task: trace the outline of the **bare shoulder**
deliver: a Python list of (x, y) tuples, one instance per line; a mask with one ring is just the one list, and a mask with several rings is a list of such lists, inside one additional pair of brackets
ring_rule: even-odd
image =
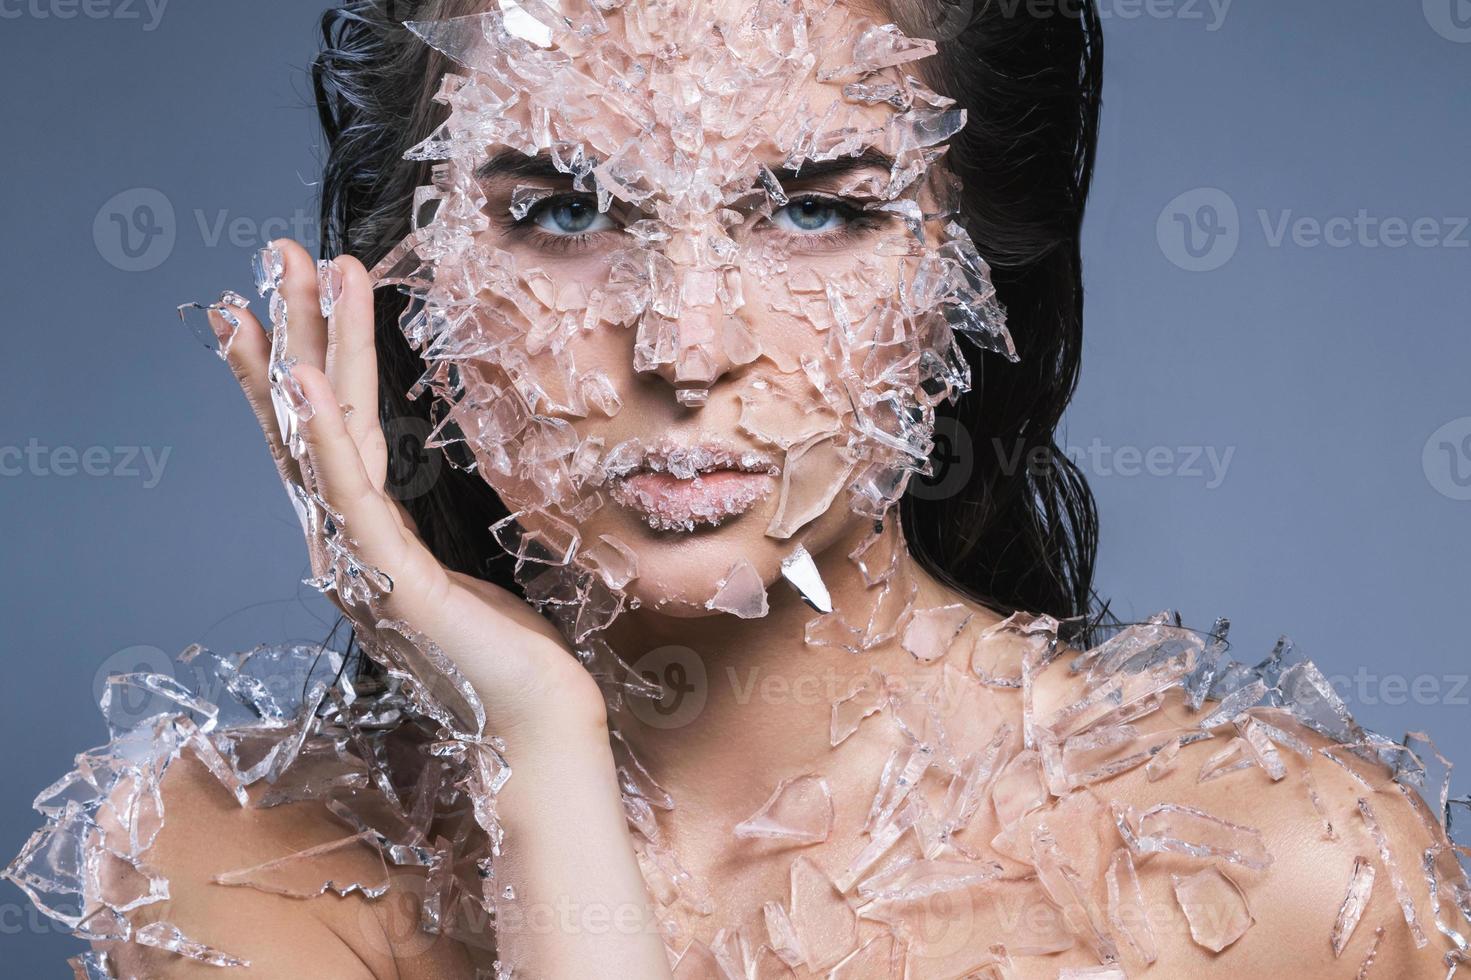
[[(1118, 774), (1069, 786), (1052, 809), (1107, 814), (1112, 844), (1123, 844), (1137, 877), (1142, 916), (1160, 964), (1198, 976), (1353, 977), (1372, 955), (1371, 977), (1446, 977), (1449, 942), (1438, 927), (1425, 862), (1440, 868), (1442, 921), (1465, 932), (1465, 923), (1451, 924), (1459, 865), (1438, 820), (1417, 794), (1395, 781), (1390, 768), (1300, 724), (1283, 709), (1256, 708), (1201, 730), (1212, 705), (1193, 711), (1180, 688), (1166, 691), (1157, 709), (1126, 720), (1115, 743), (1081, 752), (1097, 751), (1099, 768), (1123, 760)], [(1051, 668), (1037, 692), (1041, 715), (1080, 696), (1077, 680)], [(1147, 965), (1128, 929), (1113, 921), (1129, 976)], [(1127, 906), (1129, 880), (1125, 874), (1097, 891), (1101, 914), (1116, 919), (1110, 889), (1121, 889)], [(1086, 794), (1088, 807), (1068, 803), (1074, 794)]]
[[(416, 890), (422, 890), (422, 877), (396, 869), (390, 876), (375, 848), (350, 840), (353, 834), (316, 802), (246, 808), (201, 764), (187, 752), (167, 767), (160, 785), (165, 820), (143, 859), (149, 871), (168, 879), (168, 898), (140, 906), (128, 915), (134, 930), (150, 927), (166, 935), (175, 927), (183, 936), (250, 964), (239, 971), (242, 976), (293, 978), (305, 976), (430, 978), (474, 976), (463, 949), (449, 941), (428, 936), (419, 929)], [(222, 884), (218, 879), (314, 848), (322, 849), (321, 865), (336, 882), (387, 882), (388, 892), (372, 900), (350, 891), (344, 896), (330, 890), (314, 898), (291, 897), (248, 885)], [(132, 942), (104, 945), (121, 977), (219, 977), (234, 973), (176, 953)], [(103, 887), (125, 888), (127, 868), (118, 866)], [(289, 871), (277, 879), (287, 892), (300, 891)]]

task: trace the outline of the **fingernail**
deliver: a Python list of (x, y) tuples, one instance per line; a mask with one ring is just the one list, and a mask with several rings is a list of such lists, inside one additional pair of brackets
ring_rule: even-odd
[(314, 417), (315, 409), (294, 374), (295, 359), (293, 358), (280, 364), (276, 373), (276, 388), (296, 418), (301, 421), (308, 421)]
[(264, 296), (268, 293), (279, 288), (284, 271), (284, 258), (279, 248), (272, 244), (256, 252), (252, 259), (252, 269), (255, 285), (260, 296)]
[(317, 264), (318, 280), (318, 291), (321, 313), (324, 319), (331, 319), (343, 289), (343, 277), (340, 269), (335, 265), (335, 261), (321, 260)]
[(213, 351), (222, 359), (227, 357), (231, 345), (240, 325), (239, 319), (228, 309), (222, 305), (208, 306), (196, 303), (186, 303), (178, 306), (177, 311), (181, 320), (204, 346)]

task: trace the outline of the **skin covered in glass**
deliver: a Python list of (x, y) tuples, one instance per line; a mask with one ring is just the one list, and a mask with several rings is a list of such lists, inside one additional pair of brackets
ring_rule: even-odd
[[(1404, 891), (1437, 829), (1384, 772), (1324, 752), (1359, 735), (1340, 717), (1307, 731), (1298, 712), (1266, 705), (1264, 674), (1214, 669), (1220, 648), (1161, 619), (1074, 659), (1045, 617), (1002, 618), (940, 584), (908, 558), (888, 508), (928, 452), (929, 407), (964, 386), (946, 355), (955, 322), (1004, 356), (1010, 349), (981, 264), (949, 217), (941, 148), (952, 124), (945, 102), (903, 76), (925, 49), (839, 5), (768, 5), (760, 42), (740, 33), (744, 4), (643, 5), (555, 28), (500, 14), (417, 29), (463, 64), (442, 89), (451, 120), (423, 154), (444, 161), (414, 209), (435, 211), (372, 275), (348, 257), (318, 271), (298, 245), (279, 243), (260, 263), (273, 300), (269, 328), (230, 303), (211, 313), (303, 514), (319, 583), (362, 623), (372, 651), (419, 688), (416, 707), (435, 724), (444, 780), (477, 804), (414, 842), (441, 857), (421, 873), (402, 861), (383, 900), (356, 894), (300, 920), (300, 896), (271, 891), (241, 869), (342, 838), (342, 827), (304, 815), (319, 797), (252, 811), (217, 799), (220, 776), (181, 756), (154, 859), (180, 887), (169, 923), (273, 976), (303, 964), (341, 976), (343, 947), (374, 975), (457, 975), (490, 946), (483, 908), (497, 912), (500, 966), (528, 976), (665, 976), (715, 976), (1080, 976), (1222, 974), (1328, 976), (1370, 958), (1398, 976), (1441, 967), (1430, 894)], [(382, 487), (386, 453), (368, 406), (376, 403), (370, 288), (405, 287), (417, 301), (400, 326), (423, 347), (429, 391), (447, 407), (446, 443), (462, 439), (517, 518), (496, 529), (546, 619), (503, 592), (436, 567)], [(689, 54), (716, 26), (725, 45), (757, 52), (786, 41), (799, 58), (769, 61), (745, 86), (719, 85), (730, 65)], [(231, 916), (187, 884), (235, 876)], [(1270, 676), (1276, 689), (1310, 689), (1316, 672), (1296, 662)], [(699, 671), (700, 707), (682, 715), (669, 687)], [(430, 924), (428, 896), (452, 877), (455, 911)], [(198, 835), (227, 821), (239, 846), (205, 848)], [(432, 923), (458, 942), (423, 944), (406, 937)], [(1379, 886), (1365, 888), (1359, 857), (1379, 861)], [(791, 168), (794, 146), (831, 153)], [(542, 153), (584, 175), (547, 174)], [(618, 59), (619, 48), (647, 54), (652, 67)]]

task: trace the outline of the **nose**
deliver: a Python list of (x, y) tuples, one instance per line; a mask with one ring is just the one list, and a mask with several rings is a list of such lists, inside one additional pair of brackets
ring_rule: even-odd
[(680, 404), (693, 409), (706, 403), (711, 387), (734, 368), (754, 361), (761, 354), (755, 335), (742, 317), (728, 309), (739, 309), (739, 304), (730, 301), (740, 290), (716, 289), (713, 276), (723, 275), (727, 270), (697, 270), (686, 270), (671, 317), (659, 312), (658, 304), (644, 313), (639, 322), (634, 354), (635, 368), (640, 373), (658, 375), (671, 385)]

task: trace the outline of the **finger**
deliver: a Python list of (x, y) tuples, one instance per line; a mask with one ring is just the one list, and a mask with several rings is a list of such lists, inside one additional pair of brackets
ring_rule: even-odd
[(291, 239), (281, 239), (271, 243), (282, 255), (284, 269), (279, 291), (286, 304), (286, 343), (284, 353), (278, 349), (277, 353), (284, 357), (291, 357), (320, 369), (324, 367), (327, 339), (327, 327), (320, 308), (316, 262), (304, 248)]
[[(226, 362), (240, 386), (261, 428), (274, 463), (283, 481), (303, 485), (303, 476), (298, 461), (291, 457), (283, 442), (283, 438), (270, 390), (269, 367), (271, 344), (268, 334), (256, 316), (247, 309), (231, 307), (230, 311), (239, 321), (230, 344)], [(212, 310), (207, 314), (217, 330), (225, 326), (219, 312)]]
[(292, 372), (314, 410), (301, 429), (319, 493), (327, 505), (342, 516), (356, 558), (386, 574), (394, 583), (393, 593), (384, 599), (393, 616), (409, 620), (433, 635), (432, 628), (442, 616), (442, 596), (450, 583), (446, 572), (421, 541), (406, 532), (390, 500), (372, 484), (345, 425), (343, 414), (329, 380), (320, 370), (299, 363)]
[(373, 294), (368, 272), (356, 258), (343, 255), (332, 261), (340, 281), (340, 291), (331, 304), (332, 314), (328, 323), (328, 343), (326, 351), (326, 374), (339, 400), (344, 404), (353, 406), (354, 412), (347, 420), (347, 428), (363, 455), (365, 467), (376, 487), (381, 488), (386, 459), (378, 413), (378, 385)]

